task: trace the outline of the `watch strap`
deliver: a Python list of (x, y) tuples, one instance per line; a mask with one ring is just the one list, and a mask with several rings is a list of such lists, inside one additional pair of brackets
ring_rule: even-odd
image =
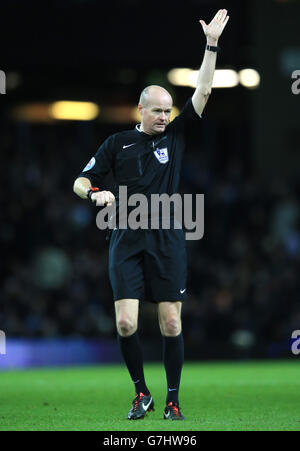
[(92, 194), (96, 192), (98, 192), (101, 190), (97, 187), (90, 187), (87, 192), (87, 198), (91, 200), (92, 200), (91, 197)]
[(206, 50), (214, 52), (218, 52), (220, 51), (220, 47), (218, 46), (211, 46), (207, 44), (206, 46)]

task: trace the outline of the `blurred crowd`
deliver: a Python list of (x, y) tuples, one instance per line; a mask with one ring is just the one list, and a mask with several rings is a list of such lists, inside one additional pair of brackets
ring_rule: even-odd
[[(300, 186), (291, 181), (269, 180), (256, 170), (248, 140), (249, 133), (246, 124), (233, 143), (227, 133), (224, 139), (220, 124), (207, 121), (198, 132), (191, 136), (182, 169), (181, 193), (203, 193), (205, 197), (205, 229), (203, 238), (198, 241), (187, 241), (189, 275), (187, 289), (188, 296), (183, 308), (183, 324), (187, 358), (240, 355), (252, 357), (268, 356), (275, 357), (288, 353), (288, 341), (293, 330), (300, 328), (299, 283), (300, 260), (299, 205), (297, 201)], [(2, 188), (1, 205), (2, 218), (1, 225), (1, 286), (0, 329), (5, 331), (7, 337), (115, 337), (114, 308), (108, 276), (108, 247), (104, 232), (97, 229), (95, 220), (97, 209), (87, 201), (82, 200), (73, 193), (73, 182), (107, 136), (121, 129), (89, 123), (38, 124), (4, 123), (1, 127)], [(145, 340), (158, 336), (156, 309), (150, 303), (141, 306), (141, 333)], [(104, 185), (109, 190), (112, 182), (109, 176)]]

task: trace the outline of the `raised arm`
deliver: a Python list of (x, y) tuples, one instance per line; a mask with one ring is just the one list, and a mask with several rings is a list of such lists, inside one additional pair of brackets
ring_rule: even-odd
[[(211, 90), (216, 63), (216, 58), (217, 52), (205, 50), (203, 61), (199, 71), (196, 89), (192, 98), (194, 108), (197, 114), (201, 115), (211, 92)], [(219, 37), (220, 37), (228, 21), (229, 17), (226, 9), (220, 9), (212, 20), (208, 25), (202, 20), (199, 21), (201, 24), (207, 40), (207, 45), (212, 46), (217, 46)]]

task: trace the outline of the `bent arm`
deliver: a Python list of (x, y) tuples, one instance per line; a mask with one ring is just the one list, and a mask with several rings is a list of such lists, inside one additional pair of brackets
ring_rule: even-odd
[[(214, 73), (216, 65), (216, 52), (205, 50), (203, 61), (199, 71), (196, 88), (192, 100), (194, 108), (198, 115), (201, 115), (207, 102), (209, 95), (210, 95), (212, 86)], [(207, 39), (207, 44), (211, 46), (217, 46), (219, 37), (222, 33), (229, 18), (227, 15), (227, 10), (219, 10), (208, 26), (202, 19), (200, 22)]]
[(80, 177), (76, 179), (73, 186), (73, 190), (77, 195), (83, 199), (87, 199), (87, 193), (88, 189), (92, 186), (90, 181), (88, 178), (82, 177)]
[[(114, 194), (109, 191), (99, 191), (91, 194), (91, 199), (94, 203), (98, 206), (103, 206), (105, 205), (110, 206), (114, 201), (115, 203), (115, 198)], [(88, 189), (92, 186), (89, 179), (84, 177), (80, 177), (75, 180), (73, 187), (73, 190), (77, 195), (83, 199), (88, 199), (87, 193)]]

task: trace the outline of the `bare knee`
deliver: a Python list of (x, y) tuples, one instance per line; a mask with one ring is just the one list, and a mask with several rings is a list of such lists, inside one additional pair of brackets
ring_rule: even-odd
[(120, 299), (115, 302), (116, 322), (117, 330), (120, 335), (126, 337), (131, 335), (135, 333), (137, 329), (138, 315), (139, 300), (135, 299)]
[(119, 334), (119, 335), (124, 336), (124, 337), (129, 336), (135, 333), (137, 329), (137, 325), (135, 321), (129, 317), (127, 316), (121, 316), (117, 321), (117, 330)]
[(161, 327), (161, 331), (164, 336), (176, 336), (180, 334), (181, 330), (181, 320), (176, 316), (171, 316), (163, 321), (162, 320)]

